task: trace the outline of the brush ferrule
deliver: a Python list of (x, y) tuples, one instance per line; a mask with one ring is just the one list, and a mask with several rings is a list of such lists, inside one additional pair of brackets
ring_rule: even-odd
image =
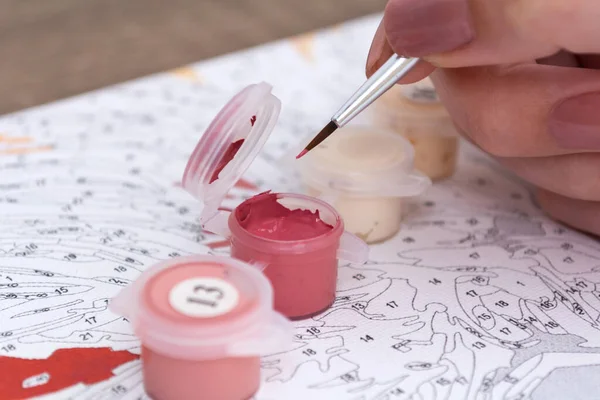
[(407, 74), (418, 62), (419, 58), (407, 58), (396, 55), (393, 55), (372, 75), (332, 117), (332, 121), (339, 127), (343, 127), (395, 84), (399, 80)]

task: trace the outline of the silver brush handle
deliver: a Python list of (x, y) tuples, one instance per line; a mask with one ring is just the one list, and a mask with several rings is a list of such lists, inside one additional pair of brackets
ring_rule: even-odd
[(419, 58), (406, 58), (394, 54), (373, 74), (333, 116), (332, 120), (338, 127), (342, 127), (349, 122), (393, 86), (413, 68), (418, 62)]

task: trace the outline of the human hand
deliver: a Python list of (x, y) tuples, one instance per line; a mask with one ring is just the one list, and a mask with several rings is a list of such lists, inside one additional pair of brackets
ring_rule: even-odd
[(539, 203), (549, 215), (576, 228), (600, 235), (600, 22), (600, 1), (586, 0), (389, 0), (382, 21), (373, 41), (367, 63), (367, 72), (369, 76), (394, 53), (424, 59), (399, 83), (413, 83), (430, 74), (439, 95), (465, 138), (496, 158), (500, 163), (537, 187)]

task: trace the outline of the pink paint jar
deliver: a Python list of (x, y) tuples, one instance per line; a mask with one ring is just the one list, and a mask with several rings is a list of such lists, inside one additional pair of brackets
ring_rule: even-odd
[(272, 289), (268, 281), (257, 268), (238, 260), (213, 256), (194, 256), (176, 258), (160, 263), (146, 270), (139, 278), (113, 298), (109, 306), (111, 311), (128, 318), (142, 344), (142, 359), (145, 391), (155, 400), (197, 400), (234, 400), (249, 399), (258, 391), (260, 384), (260, 356), (286, 350), (291, 342), (293, 330), (290, 322), (272, 308)]
[[(211, 124), (200, 140), (189, 160), (182, 179), (182, 187), (201, 202), (200, 222), (207, 230), (230, 239), (232, 256), (248, 262), (261, 264), (273, 287), (275, 309), (291, 319), (301, 319), (315, 315), (325, 310), (333, 303), (335, 295), (338, 260), (361, 264), (367, 262), (369, 249), (364, 241), (344, 230), (344, 224), (336, 210), (323, 201), (303, 195), (274, 193), (280, 204), (291, 210), (297, 209), (317, 211), (322, 220), (331, 226), (331, 230), (314, 237), (295, 240), (281, 240), (256, 236), (241, 226), (236, 219), (236, 212), (242, 204), (231, 213), (219, 211), (219, 207), (229, 189), (240, 179), (252, 161), (256, 158), (273, 129), (280, 111), (280, 102), (271, 92), (271, 85), (260, 83), (245, 88), (228, 103)], [(232, 145), (243, 141), (236, 154), (231, 158)], [(214, 180), (215, 170), (220, 171), (218, 179)], [(221, 161), (225, 158), (229, 161), (226, 165)]]
[(362, 261), (362, 257), (356, 250), (363, 251), (365, 244), (355, 236), (344, 231), (344, 224), (338, 212), (328, 204), (315, 198), (299, 194), (281, 193), (276, 195), (279, 203), (291, 210), (318, 210), (321, 220), (333, 227), (331, 230), (313, 238), (298, 240), (278, 241), (256, 235), (248, 231), (240, 224), (239, 211), (250, 199), (238, 206), (228, 217), (228, 226), (230, 230), (231, 252), (233, 257), (260, 265), (274, 288), (274, 308), (291, 319), (302, 319), (311, 317), (324, 311), (331, 306), (335, 299), (338, 263), (338, 259)]

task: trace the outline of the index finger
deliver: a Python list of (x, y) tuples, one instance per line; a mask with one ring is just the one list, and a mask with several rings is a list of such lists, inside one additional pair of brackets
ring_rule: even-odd
[[(387, 39), (384, 28), (383, 20), (378, 27), (371, 45), (366, 66), (366, 74), (368, 78), (375, 73), (394, 53)], [(399, 83), (406, 84), (415, 83), (431, 73), (436, 68), (424, 61), (419, 61), (405, 76), (400, 79)]]
[(421, 57), (439, 67), (457, 67), (524, 62), (551, 55), (562, 49), (577, 53), (600, 53), (600, 2), (592, 0), (390, 0), (385, 8), (384, 19), (385, 34), (392, 50), (398, 54)]

